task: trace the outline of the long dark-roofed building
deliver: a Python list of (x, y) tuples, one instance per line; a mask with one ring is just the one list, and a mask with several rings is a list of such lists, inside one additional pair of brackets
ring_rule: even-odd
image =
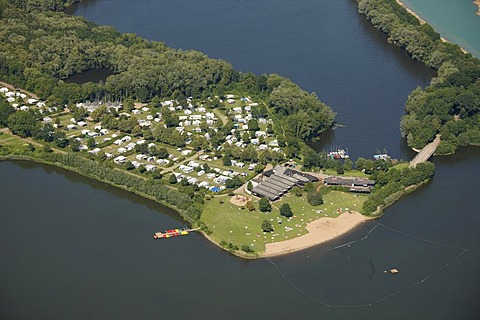
[(276, 166), (274, 169), (266, 171), (263, 175), (267, 178), (252, 189), (252, 193), (256, 196), (261, 197), (265, 197), (272, 201), (274, 201), (280, 198), (294, 186), (302, 186), (309, 182), (319, 181), (317, 177), (281, 166)]
[(375, 181), (370, 179), (364, 178), (352, 178), (333, 176), (335, 177), (329, 177), (324, 179), (324, 184), (331, 186), (340, 186), (349, 188), (349, 191), (353, 192), (366, 193), (370, 193), (372, 188), (375, 186)]

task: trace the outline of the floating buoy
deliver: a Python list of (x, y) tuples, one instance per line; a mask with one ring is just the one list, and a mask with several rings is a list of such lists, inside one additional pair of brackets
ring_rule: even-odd
[(398, 269), (394, 268), (393, 268), (388, 271), (392, 274), (396, 274), (399, 273)]

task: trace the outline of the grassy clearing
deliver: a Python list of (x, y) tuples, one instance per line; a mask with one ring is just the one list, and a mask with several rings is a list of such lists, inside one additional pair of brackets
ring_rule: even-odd
[(406, 163), (400, 163), (390, 168), (390, 169), (395, 168), (395, 169), (400, 171), (409, 167), (409, 162), (404, 162)]
[[(256, 252), (264, 252), (266, 243), (276, 242), (294, 238), (307, 233), (306, 228), (307, 223), (325, 216), (336, 217), (341, 213), (338, 209), (342, 211), (350, 210), (359, 211), (367, 196), (337, 191), (331, 191), (324, 196), (324, 205), (314, 207), (308, 204), (305, 196), (299, 197), (289, 194), (285, 196), (279, 201), (273, 203), (272, 212), (266, 213), (258, 211), (258, 201), (252, 201), (257, 210), (253, 211), (243, 210), (230, 202), (230, 196), (218, 197), (206, 201), (202, 216), (202, 220), (212, 232), (211, 237), (218, 242), (223, 240), (239, 246), (247, 244)], [(288, 219), (279, 215), (279, 207), (285, 202), (290, 204), (294, 216)], [(264, 219), (270, 220), (274, 228), (274, 232), (268, 234), (261, 231), (261, 224)]]
[(2, 132), (1, 134), (0, 132), (0, 144), (7, 145), (18, 145), (20, 146), (25, 144), (28, 143), (24, 141), (24, 140), (17, 136)]

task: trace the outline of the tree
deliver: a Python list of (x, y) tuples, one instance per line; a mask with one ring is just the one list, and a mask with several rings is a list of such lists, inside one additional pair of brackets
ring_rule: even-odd
[(262, 197), (259, 201), (259, 210), (262, 212), (270, 212), (272, 208), (270, 203), (268, 199), (266, 197)]
[[(158, 158), (162, 159), (165, 159), (169, 157), (169, 153), (167, 149), (165, 147), (161, 147), (157, 149), (156, 150), (155, 154)], [(153, 155), (153, 152), (152, 153)]]
[(239, 187), (243, 184), (239, 177), (235, 177), (234, 178), (228, 179), (227, 179), (225, 183), (226, 188), (231, 189), (233, 189)]
[(33, 113), (24, 111), (19, 111), (9, 115), (7, 120), (8, 126), (13, 133), (21, 136), (22, 137), (30, 137), (34, 135), (38, 129), (39, 125)]
[(307, 200), (310, 205), (315, 206), (322, 205), (324, 202), (322, 196), (320, 192), (309, 192), (307, 195)]
[(297, 187), (299, 186), (294, 186), (291, 190), (292, 194), (293, 194), (298, 197), (301, 197), (303, 193), (301, 188)]
[(135, 151), (140, 154), (147, 154), (149, 151), (148, 147), (146, 143), (142, 143), (144, 144), (136, 144), (135, 147)]
[(27, 150), (32, 152), (35, 151), (35, 148), (32, 143), (29, 143), (27, 146)]
[(311, 192), (315, 192), (315, 187), (313, 183), (312, 182), (308, 182), (304, 185), (304, 189), (307, 193)]
[(241, 248), (241, 250), (247, 253), (251, 252), (253, 250), (249, 247), (251, 246), (246, 245), (242, 245)]
[(343, 166), (345, 171), (351, 171), (353, 168), (353, 164), (352, 160), (348, 159), (346, 159), (344, 160), (344, 164)]
[(180, 180), (182, 181), (180, 181), (182, 186), (187, 186), (191, 183), (189, 183), (187, 178), (185, 177)]
[(54, 139), (54, 128), (50, 123), (46, 123), (36, 132), (35, 137), (36, 139), (45, 141), (46, 142), (52, 142)]
[(251, 181), (248, 181), (247, 185), (246, 186), (247, 190), (250, 191), (253, 189), (253, 185)]
[(273, 125), (270, 123), (267, 124), (267, 128), (266, 130), (267, 134), (273, 134), (274, 132)]
[(125, 98), (127, 99), (124, 99), (122, 105), (123, 105), (123, 109), (127, 112), (131, 112), (132, 111), (134, 107), (134, 103), (133, 99), (129, 98)]
[(224, 166), (231, 166), (232, 164), (230, 157), (230, 156), (227, 155), (223, 157), (222, 162)]
[(60, 148), (64, 148), (68, 145), (69, 141), (66, 137), (66, 135), (64, 131), (56, 131), (53, 136), (55, 145)]
[(163, 175), (160, 170), (156, 170), (154, 171), (153, 171), (152, 175), (153, 179), (158, 180), (158, 179), (162, 179)]
[(261, 225), (262, 231), (267, 232), (273, 232), (274, 230), (272, 225), (270, 221), (266, 219), (264, 220), (263, 221)]
[(93, 137), (89, 137), (91, 138), (87, 139), (87, 146), (90, 148), (92, 148), (96, 146), (96, 143), (94, 138)]
[(242, 138), (243, 142), (248, 143), (250, 143), (250, 134), (249, 136), (248, 132), (245, 131), (242, 136)]
[(0, 127), (4, 127), (8, 125), (8, 117), (15, 112), (15, 109), (2, 99), (0, 99)]
[(253, 131), (258, 131), (260, 128), (258, 122), (258, 120), (254, 118), (254, 119), (249, 120), (248, 125), (248, 130)]
[(177, 179), (175, 175), (172, 173), (169, 178), (169, 183), (171, 184), (175, 184), (177, 183)]
[(344, 174), (344, 168), (343, 164), (339, 161), (338, 161), (336, 166), (336, 170), (337, 174), (341, 175)]
[(292, 217), (293, 216), (293, 212), (292, 212), (289, 204), (287, 203), (285, 203), (280, 206), (280, 215), (284, 216), (288, 218)]
[(69, 142), (70, 147), (73, 152), (76, 152), (80, 151), (80, 142), (76, 139), (71, 139)]
[(135, 169), (135, 167), (131, 161), (127, 161), (125, 165), (127, 170), (129, 170), (130, 171)]

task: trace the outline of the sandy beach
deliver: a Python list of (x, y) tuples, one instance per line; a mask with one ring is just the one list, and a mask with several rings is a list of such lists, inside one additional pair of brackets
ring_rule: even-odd
[(359, 225), (370, 219), (357, 212), (350, 211), (342, 214), (336, 218), (325, 217), (311, 222), (307, 224), (307, 234), (299, 237), (284, 241), (266, 244), (266, 251), (259, 256), (263, 257), (269, 257), (281, 255), (301, 250), (323, 243), (336, 238), (352, 230)]
[[(396, 0), (396, 2), (404, 8), (405, 8), (407, 12), (414, 16), (419, 20), (421, 24), (425, 24), (426, 22), (426, 21), (422, 19), (419, 15), (407, 7), (404, 3), (399, 0)], [(480, 0), (475, 0), (474, 3), (479, 5), (479, 9), (477, 13), (478, 14), (480, 15)], [(441, 40), (444, 42), (449, 42), (448, 40), (443, 37), (441, 37)], [(468, 53), (468, 51), (461, 47), (460, 48), (464, 53)]]
[(480, 0), (475, 0), (474, 3), (475, 4), (479, 7), (478, 8), (477, 15), (480, 15)]

